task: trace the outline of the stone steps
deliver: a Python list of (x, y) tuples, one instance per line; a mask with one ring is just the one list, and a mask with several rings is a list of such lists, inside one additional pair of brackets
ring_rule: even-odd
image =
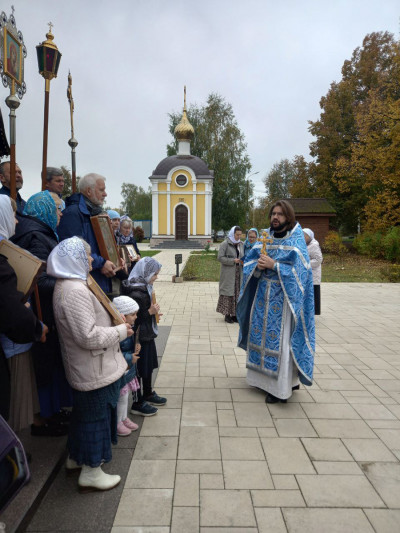
[(198, 250), (204, 249), (204, 246), (200, 243), (196, 241), (178, 240), (168, 240), (149, 247), (152, 249), (200, 249)]

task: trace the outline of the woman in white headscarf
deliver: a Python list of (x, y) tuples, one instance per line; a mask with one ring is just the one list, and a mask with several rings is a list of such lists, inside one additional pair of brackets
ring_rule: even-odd
[(140, 326), (138, 342), (141, 344), (140, 357), (137, 363), (138, 376), (142, 384), (142, 391), (138, 391), (138, 399), (132, 404), (131, 413), (143, 416), (154, 416), (157, 412), (157, 408), (166, 404), (166, 398), (160, 397), (152, 388), (152, 374), (154, 369), (158, 367), (157, 352), (155, 342), (158, 332), (156, 317), (160, 309), (158, 304), (152, 302), (153, 289), (153, 285), (157, 278), (162, 266), (157, 260), (151, 257), (145, 257), (138, 261), (135, 267), (130, 274), (128, 280), (122, 283), (123, 293), (133, 299), (138, 303), (139, 307), (138, 315), (135, 324), (136, 329)]
[(73, 390), (73, 406), (67, 446), (69, 453), (66, 466), (68, 470), (82, 468), (78, 482), (80, 492), (87, 492), (95, 490), (109, 490), (120, 483), (120, 476), (107, 474), (102, 471), (101, 464), (112, 459), (111, 444), (117, 441), (117, 425), (116, 410), (120, 389), (120, 379), (127, 367), (118, 343), (134, 333), (128, 324), (113, 326), (111, 317), (86, 285), (92, 262), (90, 246), (77, 236), (63, 241), (52, 250), (47, 263), (47, 273), (57, 279), (53, 296), (53, 307), (62, 350), (63, 361), (67, 378)]
[(318, 241), (314, 237), (314, 232), (308, 228), (304, 228), (303, 231), (305, 239), (307, 246), (307, 250), (310, 258), (310, 262), (312, 269), (313, 280), (314, 290), (314, 295), (315, 315), (321, 315), (321, 298), (320, 294), (321, 274), (321, 266), (323, 259), (322, 252)]
[(237, 322), (236, 315), (236, 305), (239, 294), (241, 281), (242, 269), (240, 260), (244, 254), (243, 244), (241, 240), (242, 230), (239, 226), (232, 227), (226, 240), (220, 245), (218, 255), (218, 260), (221, 264), (219, 287), (219, 298), (216, 311), (224, 315), (227, 323)]
[[(23, 295), (17, 291), (17, 278), (15, 272), (4, 255), (0, 255), (0, 289), (1, 293), (0, 306), (0, 413), (15, 431), (28, 427), (35, 419), (35, 413), (39, 413), (39, 403), (35, 378), (31, 355), (29, 350), (34, 340), (45, 342), (47, 329), (36, 317), (31, 310), (21, 302)], [(4, 239), (9, 240), (15, 233), (16, 220), (15, 216), (16, 204), (7, 195), (0, 195), (0, 241)]]

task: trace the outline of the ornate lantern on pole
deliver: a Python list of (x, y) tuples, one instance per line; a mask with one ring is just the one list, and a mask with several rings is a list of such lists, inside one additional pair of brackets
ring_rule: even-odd
[(46, 178), (47, 156), (48, 134), (49, 97), (50, 89), (50, 81), (57, 76), (59, 66), (62, 55), (53, 41), (54, 37), (51, 31), (52, 27), (52, 23), (49, 23), (49, 32), (46, 34), (47, 40), (36, 46), (39, 72), (45, 80), (45, 91), (44, 114), (43, 145), (42, 172), (42, 190), (46, 190)]
[(15, 111), (19, 106), (22, 98), (26, 91), (26, 85), (24, 81), (24, 59), (27, 55), (27, 51), (23, 40), (23, 36), (21, 32), (17, 30), (16, 23), (14, 16), (14, 8), (12, 5), (12, 13), (8, 19), (4, 11), (0, 16), (0, 73), (3, 85), (10, 88), (10, 94), (6, 99), (6, 103), (10, 110), (10, 194), (12, 198), (16, 200), (17, 196), (15, 171), (16, 163), (16, 156), (15, 152), (16, 142), (16, 115)]

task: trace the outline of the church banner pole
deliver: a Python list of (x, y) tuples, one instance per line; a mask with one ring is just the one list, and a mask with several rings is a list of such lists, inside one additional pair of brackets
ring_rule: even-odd
[(68, 75), (68, 80), (67, 97), (69, 102), (70, 110), (71, 132), (71, 137), (68, 142), (68, 143), (71, 148), (71, 158), (72, 180), (72, 192), (75, 193), (76, 191), (76, 154), (75, 149), (79, 142), (75, 139), (74, 134), (73, 114), (74, 112), (74, 102), (72, 94), (72, 77), (70, 71)]
[(27, 55), (27, 51), (23, 40), (23, 36), (21, 32), (17, 30), (14, 14), (14, 6), (12, 6), (12, 13), (8, 19), (4, 11), (0, 14), (0, 73), (3, 85), (10, 88), (10, 93), (5, 101), (10, 110), (9, 119), (10, 117), (10, 195), (15, 201), (17, 197), (16, 180), (16, 110), (19, 106), (22, 98), (26, 91), (26, 85), (24, 81), (24, 59)]

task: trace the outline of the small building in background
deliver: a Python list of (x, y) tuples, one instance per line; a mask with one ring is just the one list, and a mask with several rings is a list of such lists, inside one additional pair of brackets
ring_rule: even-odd
[(179, 143), (178, 154), (164, 159), (159, 163), (150, 178), (152, 197), (152, 234), (150, 246), (174, 248), (193, 247), (203, 248), (206, 243), (211, 240), (211, 227), (212, 207), (213, 173), (202, 159), (190, 154), (190, 144), (194, 137), (194, 130), (187, 117), (185, 93), (185, 99), (182, 119), (175, 129), (175, 136)]
[(296, 219), (303, 228), (310, 228), (314, 232), (316, 240), (321, 244), (323, 244), (326, 236), (330, 229), (330, 220), (337, 215), (336, 214), (335, 210), (325, 198), (288, 198), (287, 201), (290, 202), (294, 209), (296, 215)]

